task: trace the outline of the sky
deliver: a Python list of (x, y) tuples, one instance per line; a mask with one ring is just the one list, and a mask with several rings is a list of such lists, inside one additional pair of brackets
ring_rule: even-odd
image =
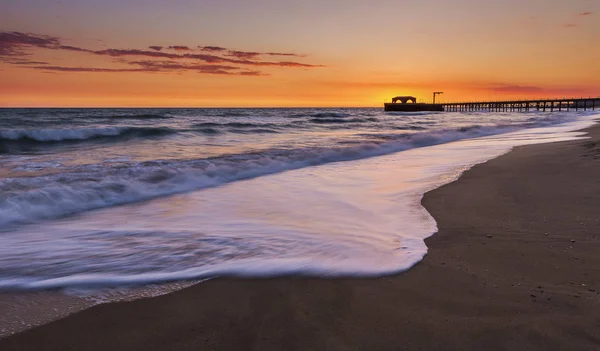
[(308, 0), (299, 1), (275, 0), (0, 0), (0, 107), (312, 107), (377, 106), (397, 95), (412, 95), (429, 102), (433, 91), (444, 91), (438, 101), (464, 101), (527, 98), (600, 96), (600, 0)]

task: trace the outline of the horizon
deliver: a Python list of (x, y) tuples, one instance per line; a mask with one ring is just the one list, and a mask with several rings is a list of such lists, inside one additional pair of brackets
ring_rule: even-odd
[(344, 2), (311, 0), (303, 3), (284, 3), (268, 0), (248, 2), (229, 0), (219, 2), (178, 0), (168, 4), (156, 1), (141, 3), (135, 0), (102, 2), (66, 0), (49, 4), (40, 0), (26, 0), (3, 5), (0, 30), (0, 108), (11, 108), (242, 108), (348, 108), (377, 107), (395, 95), (412, 95), (429, 102), (433, 91), (444, 91), (439, 102), (576, 97), (597, 97), (600, 84), (600, 69), (596, 63), (600, 48), (594, 41), (600, 34), (600, 2), (587, 0), (571, 1), (516, 0), (479, 2), (474, 7), (469, 0), (458, 1), (449, 9), (442, 0), (431, 0), (403, 4), (390, 0), (380, 0), (365, 4), (356, 0)]
[[(383, 106), (378, 106), (251, 106), (247, 107), (233, 106), (0, 106), (0, 109), (379, 109)], [(562, 99), (567, 100), (600, 100), (600, 95), (595, 96), (593, 95), (588, 97), (572, 97), (574, 98), (564, 97), (529, 99), (501, 100), (475, 100), (453, 101), (444, 101), (438, 103), (440, 104), (471, 103), (477, 103), (517, 101), (529, 101), (558, 100)]]

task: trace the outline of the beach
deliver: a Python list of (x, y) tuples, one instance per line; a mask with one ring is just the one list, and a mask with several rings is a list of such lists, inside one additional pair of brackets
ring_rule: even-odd
[(0, 340), (1, 350), (385, 350), (508, 350), (596, 350), (600, 345), (600, 258), (597, 254), (600, 244), (600, 218), (597, 211), (600, 198), (600, 126), (588, 129), (589, 139), (519, 147), (509, 153), (468, 170), (458, 180), (427, 193), (421, 202), (438, 223), (439, 232), (426, 240), (429, 252), (423, 261), (407, 272), (393, 276), (364, 279), (335, 279), (300, 277), (257, 279), (217, 278), (167, 295), (128, 302), (99, 305), (54, 322)]

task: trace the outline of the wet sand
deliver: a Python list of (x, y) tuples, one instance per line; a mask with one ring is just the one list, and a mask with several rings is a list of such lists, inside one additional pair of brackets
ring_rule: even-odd
[(430, 250), (424, 261), (406, 273), (391, 277), (367, 279), (320, 279), (297, 277), (270, 279), (217, 279), (160, 297), (96, 306), (63, 319), (0, 340), (0, 350), (438, 350), (600, 350), (600, 166), (600, 126), (589, 129), (591, 139), (521, 147), (505, 155), (469, 170), (458, 180), (426, 194), (422, 202), (438, 222), (440, 232), (426, 241)]

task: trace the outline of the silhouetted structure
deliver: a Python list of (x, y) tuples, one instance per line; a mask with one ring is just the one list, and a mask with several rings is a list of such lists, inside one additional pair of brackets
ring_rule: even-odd
[[(421, 103), (417, 103), (417, 98), (412, 96), (399, 96), (392, 98), (392, 103), (384, 103), (384, 111), (407, 112), (430, 111), (443, 111), (443, 107), (440, 105)], [(396, 102), (400, 101), (400, 103)]]
[(417, 99), (415, 97), (409, 96), (399, 96), (392, 98), (392, 103), (397, 103), (397, 101), (401, 101), (402, 104), (406, 104), (410, 101), (415, 104), (417, 103)]
[(544, 111), (581, 111), (594, 110), (600, 107), (600, 97), (594, 98), (574, 98), (552, 99), (528, 100), (486, 101), (457, 102), (441, 103), (445, 111), (453, 112), (476, 111), (511, 112)]

